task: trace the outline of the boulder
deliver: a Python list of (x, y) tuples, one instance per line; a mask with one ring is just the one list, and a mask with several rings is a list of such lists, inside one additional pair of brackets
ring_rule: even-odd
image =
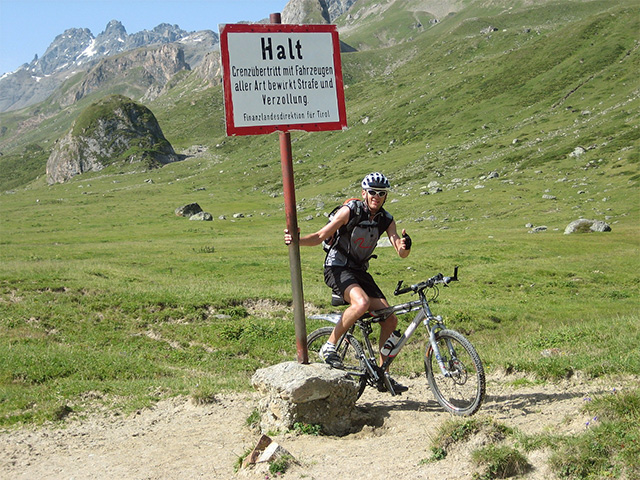
[(611, 228), (608, 224), (602, 221), (596, 220), (583, 219), (579, 219), (570, 223), (565, 229), (564, 234), (582, 233), (601, 232), (610, 232)]
[(252, 384), (263, 396), (258, 407), (261, 417), (260, 429), (264, 432), (275, 430), (290, 430), (298, 422), (313, 425), (321, 425), (323, 434), (341, 436), (352, 432), (355, 428), (359, 428), (355, 407), (359, 386), (349, 377), (345, 371), (334, 369), (325, 364), (315, 364), (305, 365), (294, 362), (286, 362), (256, 371), (252, 378)]
[(568, 155), (571, 157), (578, 157), (586, 153), (586, 149), (580, 146), (578, 146), (574, 148), (574, 150)]
[(188, 218), (199, 213), (203, 211), (199, 204), (195, 203), (192, 203), (176, 208), (175, 215)]
[(146, 107), (120, 95), (111, 95), (91, 105), (81, 112), (69, 132), (57, 141), (47, 162), (46, 171), (48, 184), (62, 183), (79, 174), (89, 171), (99, 171), (110, 165), (136, 164), (146, 170), (159, 167), (180, 159), (164, 136), (153, 113)]
[(213, 217), (210, 213), (202, 211), (190, 216), (189, 219), (191, 221), (212, 221)]

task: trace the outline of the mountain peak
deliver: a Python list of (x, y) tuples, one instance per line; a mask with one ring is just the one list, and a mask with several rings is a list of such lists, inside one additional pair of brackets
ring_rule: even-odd
[(101, 35), (111, 35), (115, 34), (122, 35), (127, 35), (126, 29), (120, 21), (114, 19), (109, 22), (106, 26), (104, 30)]
[(211, 29), (198, 32), (188, 32), (180, 28), (177, 24), (161, 23), (151, 30), (145, 30), (129, 35), (120, 21), (114, 19), (108, 22), (104, 30), (96, 38), (88, 28), (69, 28), (56, 37), (42, 56), (36, 55), (31, 62), (22, 66), (18, 71), (0, 77), (0, 112), (21, 108), (43, 100), (64, 81), (68, 78), (70, 72), (80, 70), (88, 70), (103, 58), (139, 48), (180, 42), (184, 49), (187, 63), (194, 66), (201, 60), (207, 52), (214, 50), (219, 38)]

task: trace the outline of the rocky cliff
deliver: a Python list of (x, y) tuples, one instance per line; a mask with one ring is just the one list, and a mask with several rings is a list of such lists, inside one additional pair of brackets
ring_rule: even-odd
[(111, 56), (103, 59), (85, 75), (80, 83), (65, 91), (58, 101), (61, 107), (70, 105), (91, 93), (105, 87), (114, 82), (127, 86), (129, 95), (135, 97), (153, 99), (158, 91), (178, 72), (190, 68), (186, 62), (182, 48), (175, 44), (169, 44), (154, 48), (142, 48), (115, 56)]
[(180, 29), (177, 25), (161, 24), (151, 30), (145, 30), (130, 35), (119, 21), (112, 20), (100, 34), (94, 37), (88, 29), (72, 28), (57, 36), (41, 57), (36, 56), (30, 63), (26, 63), (19, 69), (0, 78), (0, 112), (19, 109), (44, 100), (76, 72), (87, 71), (104, 59), (117, 57), (123, 53), (146, 47), (151, 47), (157, 50), (159, 45), (171, 45), (182, 50), (183, 61), (191, 67), (198, 65), (205, 55), (214, 49), (218, 43), (218, 35), (212, 31), (208, 30), (189, 32)]
[(299, 24), (326, 24), (331, 23), (338, 17), (347, 11), (356, 0), (290, 0), (284, 8), (282, 14), (282, 23)]
[(112, 95), (93, 104), (83, 111), (67, 134), (57, 141), (47, 162), (46, 171), (48, 184), (61, 183), (78, 174), (89, 171), (98, 171), (112, 164), (139, 163), (143, 169), (154, 168), (178, 160), (178, 156), (164, 136), (153, 113), (147, 108), (122, 95)]

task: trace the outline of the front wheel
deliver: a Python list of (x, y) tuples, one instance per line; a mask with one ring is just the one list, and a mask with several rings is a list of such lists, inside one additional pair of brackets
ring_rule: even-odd
[[(363, 352), (362, 346), (354, 336), (347, 332), (336, 347), (337, 353), (341, 359), (345, 367), (345, 371), (351, 373), (350, 377), (358, 383), (358, 391), (357, 398), (360, 398), (366, 386), (365, 367), (362, 360)], [(324, 363), (324, 359), (320, 355), (320, 349), (329, 338), (333, 330), (333, 327), (322, 327), (309, 334), (307, 338), (307, 345), (310, 361), (319, 361)]]
[(430, 342), (424, 357), (426, 374), (429, 386), (440, 405), (446, 410), (456, 415), (473, 415), (480, 407), (484, 399), (486, 384), (483, 366), (479, 356), (470, 342), (461, 334), (452, 330), (440, 330), (435, 336), (445, 369), (444, 374), (438, 363)]

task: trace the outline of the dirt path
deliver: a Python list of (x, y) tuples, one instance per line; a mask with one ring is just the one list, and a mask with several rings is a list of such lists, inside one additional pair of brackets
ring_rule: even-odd
[[(257, 394), (220, 395), (213, 404), (196, 405), (184, 398), (162, 401), (153, 408), (130, 416), (94, 414), (82, 420), (69, 419), (64, 427), (52, 426), (0, 433), (0, 479), (181, 479), (265, 478), (265, 474), (246, 470), (235, 475), (233, 467), (238, 457), (256, 444), (259, 434), (245, 426), (246, 420), (257, 404)], [(358, 433), (341, 438), (288, 434), (272, 437), (301, 463), (291, 468), (281, 479), (376, 479), (399, 478), (426, 479), (471, 479), (474, 469), (468, 456), (474, 442), (464, 445), (439, 462), (424, 464), (420, 461), (430, 457), (430, 439), (441, 423), (450, 418), (433, 399), (422, 377), (414, 379), (399, 379), (411, 387), (403, 396), (393, 397), (367, 389), (357, 405), (375, 416), (377, 426), (368, 426)], [(500, 422), (529, 433), (551, 431), (571, 434), (585, 430), (589, 418), (580, 411), (587, 397), (624, 389), (629, 382), (600, 381), (585, 382), (574, 379), (561, 384), (516, 388), (510, 386), (510, 379), (494, 376), (488, 382), (487, 399), (479, 414), (491, 416)], [(527, 456), (535, 468), (523, 478), (539, 480), (554, 478), (544, 465), (548, 452), (535, 452)]]

